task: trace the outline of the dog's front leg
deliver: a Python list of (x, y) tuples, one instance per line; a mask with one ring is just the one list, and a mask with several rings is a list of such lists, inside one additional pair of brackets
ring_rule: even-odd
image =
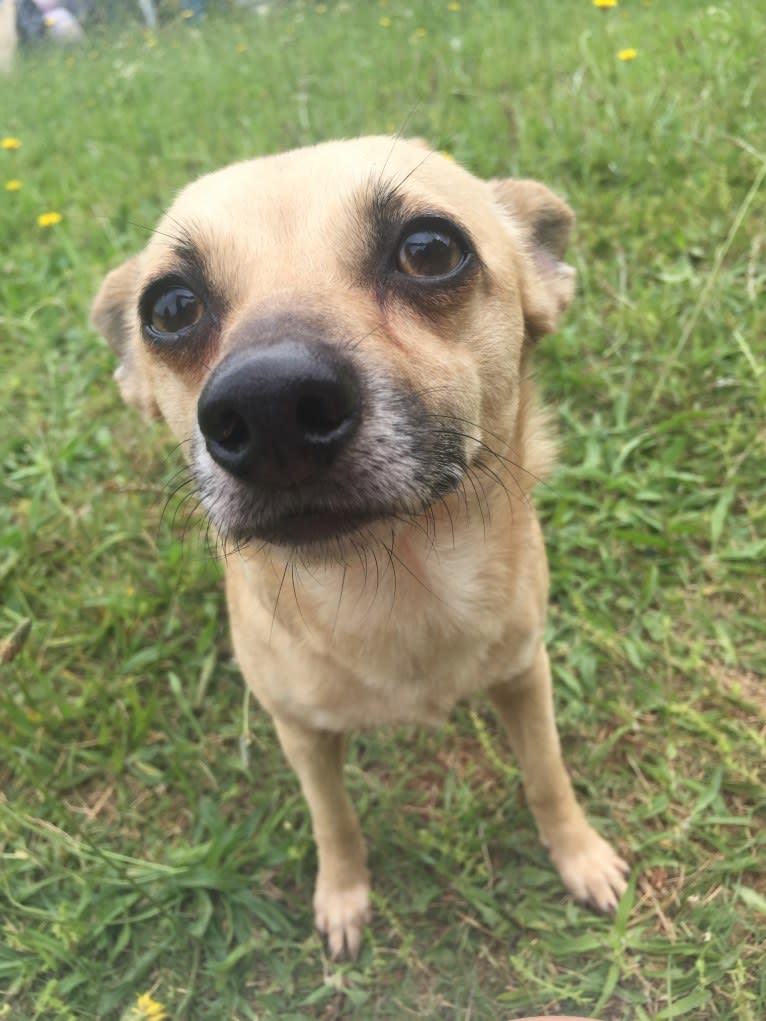
[(343, 776), (345, 737), (340, 733), (314, 730), (284, 719), (274, 719), (285, 756), (296, 772), (309, 808), (318, 855), (318, 870), (314, 899), (315, 924), (326, 939), (330, 954), (334, 959), (357, 958), (363, 930), (370, 917), (369, 896), (370, 891), (365, 845), (357, 817), (344, 787)]
[(504, 725), (514, 751), (520, 760), (527, 799), (542, 840), (567, 887), (575, 898), (602, 912), (613, 912), (625, 888), (629, 867), (588, 823), (575, 797), (570, 780), (563, 763), (554, 716), (550, 670), (546, 650), (541, 646), (535, 661), (529, 670), (507, 682), (492, 686), (489, 695)]

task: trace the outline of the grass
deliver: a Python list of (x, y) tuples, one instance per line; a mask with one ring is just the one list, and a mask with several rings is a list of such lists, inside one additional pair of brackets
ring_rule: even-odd
[[(623, 4), (605, 15), (588, 2), (431, 3), (281, 4), (267, 14), (215, 13), (197, 27), (173, 22), (148, 39), (133, 26), (69, 52), (30, 51), (0, 88), (0, 135), (19, 137), (20, 150), (0, 150), (0, 180), (21, 179), (21, 191), (0, 191), (0, 489), (0, 640), (32, 621), (26, 644), (2, 669), (0, 741), (0, 1019), (122, 1019), (147, 992), (176, 1019), (411, 1018), (508, 1019), (546, 1010), (637, 1021), (758, 1021), (766, 1010), (766, 695), (765, 257), (763, 111), (766, 107), (766, 25), (749, 4)], [(571, 258), (578, 271), (579, 295), (561, 330), (539, 349), (538, 376), (562, 426), (562, 466), (537, 496), (548, 538), (553, 580), (550, 638), (565, 753), (591, 817), (635, 861), (637, 877), (613, 922), (569, 904), (537, 841), (493, 718), (481, 700), (464, 708), (440, 731), (380, 731), (358, 737), (347, 777), (372, 849), (376, 915), (358, 964), (332, 966), (310, 928), (313, 851), (304, 807), (263, 713), (246, 703), (229, 648), (218, 568), (162, 511), (177, 459), (162, 428), (140, 424), (109, 382), (113, 358), (87, 326), (88, 304), (104, 271), (138, 248), (173, 192), (192, 176), (237, 158), (335, 136), (402, 128), (448, 150), (479, 174), (537, 176), (566, 195), (580, 218)], [(61, 223), (40, 229), (35, 218), (48, 210), (62, 213)], [(616, 57), (628, 45), (639, 51), (631, 63)]]

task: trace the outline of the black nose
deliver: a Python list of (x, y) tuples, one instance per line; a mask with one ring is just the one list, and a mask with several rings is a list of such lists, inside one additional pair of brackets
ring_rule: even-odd
[(244, 348), (233, 351), (214, 369), (198, 400), (198, 421), (210, 455), (223, 468), (238, 479), (277, 485), (302, 483), (316, 478), (333, 462), (355, 432), (360, 416), (360, 391), (358, 378), (352, 367), (330, 346), (296, 340), (284, 340), (259, 348)]

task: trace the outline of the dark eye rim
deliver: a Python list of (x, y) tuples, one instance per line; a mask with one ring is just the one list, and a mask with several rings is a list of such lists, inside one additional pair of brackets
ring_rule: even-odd
[[(408, 286), (425, 287), (441, 287), (463, 276), (468, 269), (474, 266), (477, 260), (475, 248), (467, 232), (451, 218), (438, 214), (421, 214), (402, 225), (392, 252), (392, 265), (391, 274), (396, 280), (406, 282)], [(398, 267), (398, 257), (402, 246), (409, 236), (416, 233), (429, 231), (447, 235), (456, 241), (462, 252), (461, 261), (448, 273), (431, 276), (419, 276), (407, 273)]]
[[(144, 290), (139, 301), (139, 314), (142, 332), (146, 340), (167, 344), (183, 339), (196, 332), (210, 319), (209, 304), (199, 295), (199, 289), (182, 276), (173, 274), (151, 282)], [(167, 332), (159, 330), (151, 324), (153, 307), (164, 294), (173, 290), (186, 290), (195, 297), (202, 307), (202, 313), (196, 321), (174, 332)]]

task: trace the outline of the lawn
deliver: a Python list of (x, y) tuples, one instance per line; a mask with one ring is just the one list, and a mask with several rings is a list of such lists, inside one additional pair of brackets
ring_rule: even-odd
[[(0, 1018), (15, 1021), (144, 1018), (212, 1021), (276, 1018), (509, 1019), (550, 1010), (620, 1021), (760, 1021), (766, 1014), (766, 293), (766, 20), (748, 3), (628, 2), (603, 12), (588, 0), (280, 3), (258, 13), (213, 11), (204, 23), (171, 20), (151, 37), (130, 22), (71, 51), (30, 50), (0, 87), (0, 136), (22, 144), (0, 150), (0, 640), (6, 639), (0, 691)], [(264, 714), (247, 700), (230, 653), (218, 565), (208, 554), (202, 530), (169, 495), (180, 461), (162, 426), (145, 424), (119, 402), (110, 352), (88, 326), (88, 305), (104, 272), (140, 247), (175, 190), (192, 177), (232, 160), (337, 136), (400, 131), (424, 136), (482, 176), (536, 176), (565, 195), (579, 216), (570, 258), (578, 273), (578, 297), (559, 331), (538, 349), (537, 373), (562, 435), (560, 468), (536, 494), (552, 560), (550, 639), (562, 740), (575, 783), (592, 819), (635, 864), (635, 878), (613, 921), (571, 904), (538, 842), (494, 717), (481, 699), (460, 709), (444, 728), (360, 734), (351, 751), (347, 778), (371, 847), (376, 914), (357, 964), (332, 965), (310, 925), (314, 856), (306, 811)]]

